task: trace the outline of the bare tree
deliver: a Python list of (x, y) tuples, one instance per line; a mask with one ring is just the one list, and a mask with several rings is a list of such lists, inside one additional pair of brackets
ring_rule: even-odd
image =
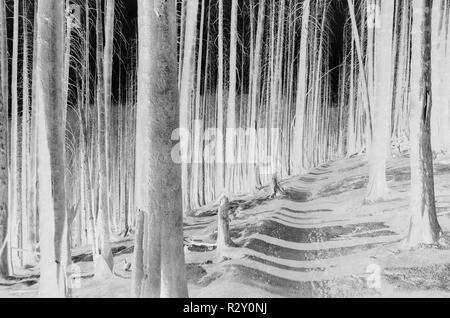
[(412, 58), (411, 73), (411, 120), (410, 124), (411, 136), (411, 200), (410, 204), (411, 214), (410, 227), (407, 242), (409, 246), (417, 246), (423, 244), (437, 244), (442, 232), (437, 217), (436, 210), (434, 186), (433, 159), (431, 145), (431, 128), (430, 124), (432, 108), (431, 77), (431, 14), (432, 0), (415, 0), (413, 4)]
[[(103, 26), (102, 11), (102, 0), (96, 0), (97, 21), (96, 19), (97, 39), (97, 102), (98, 124), (98, 134), (97, 145), (98, 149), (99, 181), (99, 205), (98, 210), (101, 220), (100, 234), (101, 242), (101, 257), (96, 260), (96, 274), (98, 277), (111, 275), (113, 266), (113, 258), (110, 245), (109, 220), (108, 180), (107, 175), (107, 149), (106, 145), (108, 141), (106, 138), (107, 135), (105, 93), (105, 71), (104, 67), (106, 62), (104, 62), (105, 55), (104, 48)], [(114, 5), (113, 1), (108, 3), (109, 6)], [(114, 10), (114, 7), (108, 9), (110, 14), (111, 9)]]
[(5, 277), (9, 275), (10, 266), (9, 261), (9, 248), (7, 244), (8, 238), (8, 182), (8, 137), (8, 99), (4, 98), (5, 90), (5, 81), (7, 86), (7, 65), (7, 48), (5, 40), (6, 40), (6, 21), (5, 2), (0, 0), (0, 72), (1, 76), (0, 105), (0, 277)]
[(65, 202), (65, 126), (63, 120), (64, 113), (62, 80), (63, 76), (64, 41), (64, 2), (57, 0), (39, 0), (37, 15), (38, 22), (37, 47), (37, 64), (36, 85), (37, 111), (39, 123), (38, 128), (38, 176), (39, 180), (38, 193), (38, 201), (40, 216), (40, 246), (41, 260), (40, 297), (64, 297), (66, 293), (65, 263), (67, 250), (67, 228)]
[(145, 278), (140, 297), (187, 297), (187, 289), (183, 248), (182, 219), (181, 169), (171, 158), (172, 146), (171, 137), (179, 122), (179, 99), (177, 75), (176, 28), (176, 10), (174, 1), (148, 0), (138, 0), (139, 51), (136, 153), (136, 168), (139, 172), (136, 176), (136, 208), (147, 215), (144, 238), (144, 250), (146, 251), (143, 262)]
[(303, 2), (302, 21), (301, 38), (297, 78), (296, 115), (295, 123), (293, 153), (293, 169), (294, 173), (301, 173), (304, 169), (303, 161), (304, 155), (303, 151), (304, 147), (304, 123), (308, 88), (307, 83), (308, 76), (307, 67), (308, 38), (309, 30), (310, 8), (310, 0), (306, 0)]
[(381, 5), (380, 14), (380, 27), (376, 28), (375, 59), (375, 83), (374, 132), (372, 142), (370, 146), (369, 165), (369, 179), (368, 192), (366, 198), (366, 203), (373, 203), (386, 198), (388, 194), (388, 187), (386, 179), (386, 164), (388, 153), (390, 149), (390, 130), (392, 106), (392, 54), (394, 1), (383, 1), (378, 5)]
[(183, 56), (184, 60), (182, 64), (182, 71), (180, 87), (180, 115), (181, 143), (182, 147), (181, 151), (182, 159), (182, 180), (183, 202), (183, 209), (186, 214), (191, 210), (190, 185), (190, 172), (191, 150), (189, 137), (190, 135), (190, 117), (192, 100), (191, 96), (194, 88), (195, 64), (195, 54), (197, 39), (197, 26), (198, 4), (198, 0), (192, 0), (187, 2), (185, 28)]

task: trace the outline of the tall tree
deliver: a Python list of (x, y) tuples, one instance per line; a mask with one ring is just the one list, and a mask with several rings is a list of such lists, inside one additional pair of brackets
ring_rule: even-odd
[(254, 58), (254, 63), (252, 71), (251, 96), (251, 108), (250, 123), (249, 127), (252, 133), (250, 136), (249, 147), (249, 153), (248, 160), (251, 166), (250, 169), (250, 175), (252, 186), (255, 184), (261, 187), (261, 182), (257, 160), (258, 146), (258, 133), (257, 131), (258, 127), (257, 123), (258, 115), (258, 111), (257, 107), (260, 102), (260, 93), (261, 79), (260, 72), (262, 64), (263, 52), (264, 27), (266, 6), (266, 0), (261, 0), (259, 3), (258, 18), (255, 43)]
[(5, 90), (4, 91), (5, 83), (7, 88), (7, 61), (6, 30), (6, 20), (5, 1), (1, 0), (0, 3), (0, 72), (1, 76), (0, 105), (0, 277), (5, 277), (9, 275), (9, 247), (7, 246), (8, 234), (8, 158), (8, 99), (4, 98)]
[(218, 110), (217, 115), (217, 129), (215, 157), (216, 167), (216, 191), (220, 192), (224, 190), (225, 182), (225, 162), (224, 131), (225, 127), (224, 96), (224, 24), (224, 9), (223, 0), (218, 0), (219, 10), (218, 25), (219, 23), (218, 40), (218, 72), (217, 95)]
[(172, 147), (171, 134), (179, 126), (179, 99), (177, 75), (177, 50), (176, 9), (174, 1), (152, 0), (138, 0), (138, 9), (139, 55), (136, 142), (136, 175), (136, 208), (147, 215), (145, 228), (144, 243), (146, 253), (143, 266), (145, 271), (144, 279), (142, 283), (141, 297), (187, 297), (188, 293), (185, 275), (185, 267), (183, 245), (183, 232), (181, 182), (181, 168), (171, 159)]
[(304, 122), (306, 107), (308, 86), (307, 85), (308, 79), (307, 64), (308, 42), (310, 11), (310, 0), (305, 0), (303, 3), (302, 20), (301, 37), (298, 67), (297, 80), (296, 115), (293, 140), (294, 141), (293, 150), (293, 172), (298, 174), (303, 172), (304, 166), (303, 156), (304, 140)]
[[(11, 172), (10, 185), (11, 189), (10, 194), (11, 194), (10, 203), (10, 241), (11, 247), (17, 247), (17, 243), (19, 234), (18, 227), (19, 218), (18, 211), (19, 198), (18, 183), (20, 178), (18, 168), (18, 103), (19, 105), (18, 96), (18, 76), (19, 40), (19, 0), (14, 0), (13, 36), (12, 74), (11, 87), (11, 133), (11, 139), (10, 144), (11, 150)], [(14, 263), (17, 259), (17, 257), (12, 257)], [(13, 255), (16, 256), (15, 252)]]
[(182, 174), (183, 209), (185, 213), (189, 212), (191, 209), (190, 186), (190, 165), (191, 161), (190, 136), (190, 117), (192, 101), (192, 93), (194, 88), (195, 68), (195, 55), (197, 35), (198, 0), (187, 1), (185, 28), (183, 55), (184, 60), (182, 64), (182, 71), (180, 87), (180, 122), (181, 136)]
[(392, 53), (393, 33), (394, 1), (383, 1), (377, 4), (381, 6), (380, 13), (380, 26), (375, 29), (375, 87), (374, 110), (374, 133), (372, 137), (372, 142), (370, 146), (369, 165), (369, 179), (368, 192), (366, 198), (366, 203), (372, 203), (386, 198), (389, 192), (386, 177), (386, 165), (390, 144), (391, 128), (390, 130), (392, 106)]
[(437, 217), (436, 210), (434, 186), (433, 159), (431, 145), (431, 129), (430, 124), (432, 111), (431, 62), (431, 14), (432, 0), (417, 0), (412, 2), (413, 10), (412, 51), (411, 78), (411, 120), (410, 124), (411, 162), (411, 214), (410, 227), (407, 242), (410, 246), (417, 246), (423, 244), (437, 244), (442, 232)]
[(37, 60), (36, 91), (38, 118), (39, 122), (38, 129), (38, 201), (40, 216), (40, 246), (41, 258), (40, 297), (64, 297), (66, 293), (65, 263), (67, 250), (67, 241), (66, 237), (68, 232), (66, 219), (65, 196), (65, 126), (63, 121), (64, 111), (62, 85), (64, 49), (64, 2), (57, 0), (38, 0), (37, 23)]
[[(98, 211), (101, 222), (100, 232), (101, 244), (100, 258), (96, 260), (96, 275), (101, 276), (105, 275), (108, 276), (112, 273), (113, 263), (113, 258), (110, 245), (109, 216), (108, 184), (107, 171), (107, 152), (106, 143), (108, 142), (106, 138), (106, 130), (110, 128), (106, 124), (105, 84), (105, 64), (111, 61), (104, 62), (105, 57), (104, 46), (102, 7), (102, 0), (96, 0), (97, 21), (96, 19), (97, 41), (97, 104), (98, 122), (97, 151), (99, 170), (99, 204)], [(107, 8), (110, 20), (111, 11), (115, 9), (113, 8), (114, 3), (109, 0), (107, 4), (109, 8)], [(113, 16), (115, 11), (112, 11)]]
[(29, 124), (30, 122), (30, 92), (29, 59), (29, 25), (30, 21), (28, 12), (29, 8), (29, 0), (23, 0), (23, 7), (22, 21), (23, 29), (23, 56), (22, 79), (23, 86), (22, 111), (22, 137), (21, 184), (21, 190), (22, 194), (21, 199), (22, 232), (23, 240), (23, 248), (26, 252), (24, 255), (24, 263), (29, 265), (33, 263), (33, 255), (29, 251), (33, 251), (33, 230), (30, 226), (32, 216), (29, 204), (28, 182), (29, 178), (29, 166), (30, 156), (29, 152), (30, 134)]
[(226, 151), (226, 186), (228, 190), (232, 190), (233, 186), (234, 165), (235, 161), (236, 149), (236, 114), (237, 66), (237, 34), (238, 30), (237, 26), (238, 14), (238, 0), (231, 0), (232, 7), (231, 16), (230, 42), (229, 79), (228, 110), (227, 108)]
[[(114, 56), (114, 37), (115, 15), (115, 11), (116, 7), (115, 0), (107, 0), (106, 3), (105, 30), (105, 44), (103, 65), (104, 77), (104, 90), (105, 98), (104, 102), (105, 120), (105, 151), (106, 173), (106, 185), (108, 197), (108, 215), (112, 212), (110, 187), (111, 183), (110, 176), (111, 176), (110, 171), (111, 154), (110, 147), (111, 140), (109, 131), (112, 124), (112, 80)], [(107, 231), (110, 232), (110, 228), (108, 225)], [(108, 239), (108, 245), (109, 243), (109, 237)]]

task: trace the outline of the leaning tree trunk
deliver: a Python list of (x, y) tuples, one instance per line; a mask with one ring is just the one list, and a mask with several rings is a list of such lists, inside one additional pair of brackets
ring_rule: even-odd
[(7, 246), (8, 224), (8, 149), (8, 105), (7, 98), (4, 98), (5, 91), (4, 89), (4, 82), (7, 81), (7, 77), (5, 79), (5, 74), (7, 75), (7, 69), (5, 70), (7, 67), (7, 49), (5, 41), (6, 39), (6, 21), (5, 2), (0, 0), (0, 63), (1, 85), (2, 89), (0, 89), (0, 278), (5, 277), (9, 275), (9, 247)]
[(37, 74), (36, 93), (39, 123), (38, 128), (38, 176), (39, 180), (38, 191), (38, 203), (40, 215), (40, 240), (41, 262), (40, 297), (64, 297), (66, 293), (66, 281), (64, 263), (66, 259), (67, 245), (67, 238), (68, 230), (66, 226), (65, 191), (65, 129), (63, 119), (64, 114), (62, 78), (63, 72), (64, 41), (62, 32), (64, 24), (64, 2), (57, 0), (39, 0), (37, 16), (38, 21), (37, 48)]
[(441, 234), (441, 229), (437, 219), (434, 186), (433, 161), (431, 143), (431, 129), (430, 125), (432, 109), (431, 82), (431, 0), (416, 0), (413, 4), (412, 61), (411, 70), (411, 116), (410, 129), (411, 135), (410, 139), (411, 147), (411, 217), (407, 244), (413, 247), (423, 244), (437, 244)]
[(138, 88), (136, 142), (136, 183), (136, 208), (147, 215), (144, 238), (145, 256), (143, 267), (145, 271), (145, 276), (140, 297), (187, 297), (188, 293), (186, 284), (182, 226), (181, 168), (172, 161), (171, 154), (173, 146), (171, 140), (172, 132), (177, 129), (179, 122), (179, 100), (177, 74), (177, 58), (176, 9), (174, 1), (150, 0), (138, 0), (139, 49)]

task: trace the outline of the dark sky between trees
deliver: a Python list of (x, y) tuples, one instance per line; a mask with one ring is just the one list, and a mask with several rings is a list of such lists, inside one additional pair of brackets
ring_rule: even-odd
[[(332, 70), (332, 78), (333, 92), (337, 92), (339, 77), (339, 71), (338, 66), (342, 63), (343, 41), (343, 36), (344, 26), (347, 16), (348, 9), (347, 6), (347, 1), (341, 0), (333, 0), (331, 3), (328, 14), (330, 18), (330, 46), (329, 48), (332, 53), (330, 59), (330, 70)], [(125, 9), (124, 11), (127, 21), (129, 21), (129, 28), (125, 32), (126, 39), (132, 37), (135, 31), (134, 28), (135, 25), (130, 22), (137, 19), (137, 0), (124, 0), (123, 3)], [(231, 10), (231, 1), (225, 0), (224, 3), (225, 25), (225, 30), (229, 29), (229, 17)], [(249, 0), (240, 0), (239, 2), (241, 7), (245, 6), (245, 4), (249, 3)], [(206, 0), (206, 6), (210, 3), (215, 6), (216, 1)], [(241, 20), (240, 23), (238, 21), (238, 29), (242, 27), (243, 24)], [(206, 32), (204, 38), (206, 42)]]
[[(115, 53), (113, 84), (113, 100), (119, 100), (119, 87), (125, 86), (127, 69), (129, 69), (134, 48), (133, 48), (137, 25), (137, 0), (118, 0), (117, 3), (120, 13), (117, 17), (116, 32), (122, 33), (122, 36), (116, 35), (115, 44)], [(332, 88), (334, 98), (337, 94), (339, 78), (339, 66), (342, 62), (343, 42), (343, 29), (348, 11), (346, 1), (340, 0), (335, 0), (331, 2), (331, 6), (328, 11), (328, 17), (330, 22), (329, 33), (330, 67), (332, 79)], [(238, 27), (239, 36), (245, 40), (245, 43), (249, 43), (248, 27), (248, 10), (241, 9), (239, 16)], [(230, 25), (231, 1), (224, 0), (225, 53), (225, 56), (228, 56), (229, 29)], [(8, 31), (10, 57), (12, 55), (13, 21), (13, 0), (7, 0)], [(217, 10), (217, 1), (210, 0), (206, 0), (206, 6), (212, 5), (212, 14), (215, 15)], [(91, 44), (95, 49), (95, 25), (91, 25)], [(249, 5), (249, 0), (239, 0), (239, 4), (240, 8), (244, 8)], [(29, 18), (32, 20), (33, 5), (34, 1), (29, 0), (30, 5)], [(95, 57), (92, 57), (91, 65), (93, 73), (95, 71)], [(215, 22), (210, 28), (213, 33), (218, 30)], [(91, 0), (92, 15), (94, 15), (95, 1)], [(217, 47), (212, 49), (211, 56), (217, 56)], [(206, 42), (207, 34), (207, 27), (202, 40)], [(75, 66), (71, 71), (71, 79), (76, 71)], [(238, 56), (242, 49), (238, 48)], [(238, 64), (242, 60), (238, 57)], [(179, 11), (181, 11), (181, 6), (178, 7)], [(244, 63), (248, 64), (248, 59)]]

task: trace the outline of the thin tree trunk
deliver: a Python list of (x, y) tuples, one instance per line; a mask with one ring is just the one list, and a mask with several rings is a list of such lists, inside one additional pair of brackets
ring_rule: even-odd
[(9, 183), (8, 178), (8, 110), (8, 99), (3, 95), (6, 93), (5, 84), (7, 88), (7, 57), (6, 34), (6, 21), (5, 2), (0, 0), (0, 68), (1, 80), (0, 101), (0, 278), (6, 278), (10, 273), (9, 247), (7, 243), (8, 239), (8, 187)]
[(251, 185), (256, 184), (257, 187), (261, 186), (258, 164), (257, 160), (259, 148), (258, 143), (258, 108), (261, 98), (261, 78), (260, 74), (263, 55), (263, 46), (266, 0), (261, 0), (259, 4), (259, 9), (255, 44), (254, 59), (254, 65), (252, 70), (252, 79), (253, 77), (251, 92), (251, 115), (249, 129), (250, 127), (249, 155), (248, 159), (250, 164), (252, 165), (250, 175)]
[(34, 256), (32, 253), (34, 241), (33, 240), (30, 225), (30, 212), (28, 187), (29, 171), (29, 137), (30, 97), (29, 93), (30, 89), (29, 66), (29, 57), (28, 48), (29, 44), (28, 19), (28, 0), (23, 0), (23, 15), (22, 19), (23, 27), (23, 75), (22, 79), (23, 85), (22, 112), (22, 150), (21, 181), (22, 179), (21, 188), (22, 195), (21, 198), (22, 218), (23, 248), (25, 252), (24, 255), (24, 265), (32, 265)]
[(223, 0), (219, 0), (219, 15), (218, 20), (219, 28), (218, 43), (219, 50), (218, 57), (218, 70), (217, 99), (218, 105), (217, 122), (216, 151), (215, 149), (216, 167), (216, 192), (220, 193), (224, 190), (225, 182), (225, 159), (224, 155), (225, 151), (224, 146), (224, 130), (225, 128), (224, 119), (225, 114), (224, 109), (224, 71), (224, 34), (223, 17), (224, 15)]
[(238, 30), (237, 26), (238, 12), (238, 0), (231, 0), (232, 4), (231, 18), (230, 41), (229, 80), (229, 87), (226, 132), (226, 178), (226, 184), (227, 190), (232, 191), (233, 185), (233, 176), (235, 167), (236, 149), (236, 111), (237, 67), (237, 34)]
[(307, 81), (308, 77), (307, 66), (308, 40), (310, 12), (310, 0), (304, 0), (303, 5), (301, 37), (297, 80), (296, 115), (293, 138), (294, 142), (293, 149), (293, 174), (301, 174), (304, 170), (304, 155), (303, 151), (304, 147), (304, 135), (305, 115), (307, 99), (307, 92), (308, 88)]
[[(10, 240), (11, 248), (18, 247), (17, 242), (19, 234), (18, 227), (19, 218), (18, 211), (18, 193), (21, 193), (18, 190), (19, 175), (18, 166), (18, 67), (19, 33), (19, 4), (18, 0), (14, 0), (13, 45), (12, 70), (11, 97), (12, 106), (11, 109), (11, 139), (10, 143), (11, 151), (11, 159), (10, 193), (11, 197), (10, 202)], [(13, 253), (12, 260), (14, 266), (17, 261), (17, 253)]]
[(187, 6), (186, 22), (184, 40), (184, 48), (181, 48), (184, 52), (183, 64), (180, 87), (180, 121), (182, 173), (182, 182), (183, 210), (186, 215), (191, 209), (191, 193), (190, 188), (191, 166), (191, 141), (189, 140), (191, 135), (190, 126), (192, 98), (191, 98), (194, 87), (195, 69), (195, 53), (197, 36), (197, 26), (198, 0), (188, 0)]
[[(104, 137), (105, 143), (105, 157), (104, 155), (106, 170), (105, 169), (106, 178), (107, 206), (108, 226), (104, 229), (110, 233), (111, 232), (109, 218), (114, 210), (112, 204), (110, 187), (112, 183), (110, 179), (111, 178), (110, 171), (111, 154), (110, 147), (111, 140), (109, 131), (112, 124), (111, 116), (112, 108), (112, 77), (114, 54), (113, 50), (114, 48), (114, 36), (115, 14), (115, 0), (107, 0), (106, 3), (105, 32), (105, 44), (103, 64), (104, 80), (104, 91), (105, 97), (104, 101), (105, 123)], [(111, 247), (103, 245), (102, 249)], [(109, 236), (107, 244), (109, 245)]]

